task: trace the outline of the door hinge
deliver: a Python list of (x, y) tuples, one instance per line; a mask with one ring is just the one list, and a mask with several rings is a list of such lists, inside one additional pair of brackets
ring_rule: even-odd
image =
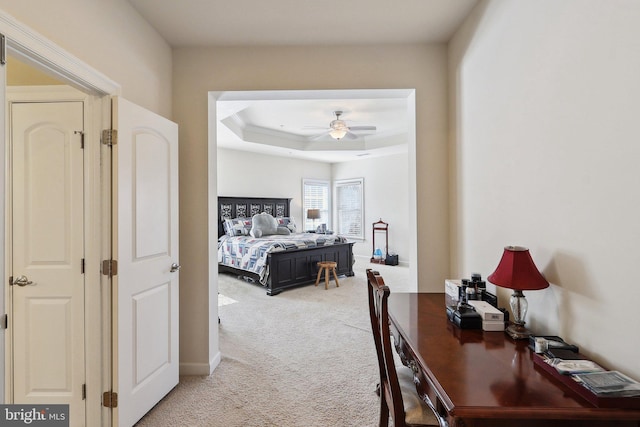
[(86, 400), (86, 384), (83, 384), (82, 387), (82, 400)]
[(116, 275), (117, 275), (117, 260), (103, 260), (102, 265), (102, 274), (105, 275), (112, 277)]
[(118, 403), (118, 396), (116, 392), (108, 391), (103, 393), (103, 399), (102, 403), (104, 407), (111, 408), (116, 408)]
[(2, 317), (1, 322), (1, 327), (4, 329), (8, 329), (8, 314), (4, 314)]
[(13, 286), (13, 276), (10, 276), (9, 279), (9, 286)]
[(85, 274), (85, 259), (82, 259), (81, 262), (81, 274)]
[(117, 130), (113, 129), (106, 129), (102, 131), (102, 144), (111, 146), (117, 144)]
[(6, 38), (4, 34), (0, 34), (0, 65), (5, 65), (6, 63)]
[(84, 145), (85, 133), (82, 131), (74, 131), (74, 134), (79, 134), (81, 139), (81, 149), (84, 149)]

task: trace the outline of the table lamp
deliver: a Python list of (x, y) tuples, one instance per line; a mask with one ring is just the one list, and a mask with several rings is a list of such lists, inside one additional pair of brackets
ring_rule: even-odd
[(530, 333), (525, 327), (525, 318), (528, 307), (528, 304), (522, 292), (524, 290), (537, 290), (547, 288), (549, 284), (536, 267), (527, 248), (516, 246), (506, 246), (504, 250), (502, 257), (496, 269), (487, 279), (492, 283), (501, 287), (513, 289), (514, 291), (510, 299), (510, 305), (514, 318), (513, 324), (511, 324), (504, 330), (512, 339), (528, 339)]
[(314, 232), (316, 228), (315, 225), (315, 220), (320, 218), (321, 217), (320, 213), (320, 209), (308, 209), (307, 212), (307, 219), (311, 219), (313, 222), (313, 226)]

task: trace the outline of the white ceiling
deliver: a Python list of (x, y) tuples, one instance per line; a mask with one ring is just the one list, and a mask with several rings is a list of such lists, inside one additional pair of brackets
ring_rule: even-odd
[[(128, 0), (133, 6), (173, 47), (197, 46), (361, 45), (371, 44), (447, 42), (476, 4), (477, 0), (347, 0)], [(406, 152), (408, 139), (412, 134), (408, 117), (414, 113), (407, 109), (407, 91), (326, 91), (226, 92), (218, 102), (218, 147), (329, 162), (347, 161), (367, 157)], [(342, 118), (350, 126), (376, 126), (376, 132), (357, 132), (358, 139), (336, 141), (327, 136), (317, 137), (328, 130), (335, 111), (344, 111)]]
[(447, 42), (478, 1), (476, 0), (349, 0), (345, 1), (333, 0), (128, 0), (139, 12), (172, 46), (255, 45), (323, 45), (410, 43)]
[[(410, 118), (414, 117), (413, 90), (403, 89), (379, 89), (374, 90), (257, 91), (253, 92), (226, 92), (218, 94), (216, 105), (218, 147), (333, 163), (407, 152), (410, 139), (413, 135), (410, 128), (416, 125)], [(338, 141), (328, 136), (329, 124), (335, 118), (334, 111), (343, 111), (341, 118), (349, 126), (376, 126), (375, 131), (353, 131), (356, 139), (344, 138)]]

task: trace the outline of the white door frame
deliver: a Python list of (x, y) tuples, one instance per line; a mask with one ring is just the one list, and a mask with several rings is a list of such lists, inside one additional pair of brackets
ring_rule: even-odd
[[(92, 105), (92, 97), (66, 85), (58, 86), (29, 86), (7, 87), (5, 105), (7, 109), (7, 124), (12, 123), (9, 115), (11, 110), (10, 105), (14, 102), (57, 102), (74, 101), (83, 103), (83, 121), (85, 134), (93, 134)], [(100, 313), (99, 301), (91, 291), (90, 287), (100, 287), (100, 276), (92, 271), (99, 270), (98, 260), (90, 247), (92, 243), (86, 234), (89, 230), (86, 226), (84, 230), (85, 262), (86, 272), (83, 279), (88, 296), (85, 300), (85, 325), (99, 324), (99, 318), (92, 320), (90, 317)], [(14, 186), (10, 175), (6, 177), (7, 182), (5, 202), (8, 216), (6, 223), (6, 276), (15, 276), (20, 273), (12, 271), (13, 260), (12, 256), (11, 213), (13, 209), (12, 201), (13, 195), (10, 189)], [(101, 347), (100, 334), (85, 329), (85, 335), (83, 339), (85, 344), (85, 373), (87, 374), (96, 369), (95, 365), (101, 362), (102, 357), (97, 350)], [(13, 372), (14, 362), (11, 356), (14, 350), (13, 346), (14, 328), (15, 322), (10, 321), (7, 329), (5, 370), (6, 374), (6, 392), (5, 397), (7, 402), (15, 402), (15, 397), (12, 393), (14, 386), (13, 382), (14, 376), (9, 374)], [(91, 159), (95, 157), (96, 144), (86, 144), (83, 153), (83, 163), (87, 166), (91, 164)], [(14, 287), (8, 286), (6, 294), (6, 304), (8, 319), (14, 319), (12, 302)], [(93, 188), (91, 181), (86, 175), (83, 184), (84, 190), (83, 198), (87, 201), (91, 195), (89, 190)], [(88, 203), (84, 203), (84, 221), (90, 220), (93, 212)], [(94, 383), (100, 378), (87, 378), (86, 381), (95, 389)], [(84, 171), (89, 172), (91, 168), (87, 167)], [(6, 155), (10, 158), (8, 150)]]
[[(100, 145), (100, 130), (110, 126), (110, 95), (120, 95), (121, 89), (119, 85), (9, 15), (0, 10), (0, 34), (5, 36), (7, 53), (36, 68), (47, 73), (88, 94), (90, 114), (87, 126), (92, 130), (85, 135), (85, 147), (94, 147), (85, 153), (87, 164), (85, 183), (85, 191), (87, 211), (85, 215), (87, 244), (86, 249), (87, 274), (86, 281), (86, 299), (96, 303), (95, 310), (86, 310), (87, 363), (87, 384), (93, 384), (87, 387), (87, 420), (101, 420), (101, 425), (110, 425), (111, 410), (101, 406), (101, 393), (109, 389), (111, 378), (110, 363), (102, 363), (111, 358), (110, 337), (110, 320), (100, 313), (110, 313), (110, 293), (109, 278), (100, 274), (100, 260), (108, 259), (111, 251), (108, 226), (108, 221), (101, 221), (110, 211), (108, 192), (104, 191), (104, 182), (111, 182), (102, 175), (109, 173), (100, 168), (100, 152), (109, 148)], [(6, 81), (2, 80), (0, 94), (0, 142), (0, 185), (5, 191), (5, 199), (0, 202), (0, 257), (0, 315), (7, 313), (7, 267), (5, 202), (7, 196), (4, 167), (7, 157), (7, 129), (5, 109), (6, 102), (5, 91)], [(9, 375), (5, 375), (6, 360), (0, 364), (0, 393), (0, 402), (10, 402), (10, 396), (5, 395), (4, 390), (10, 390), (8, 381)], [(0, 359), (7, 354), (5, 349)], [(10, 342), (5, 335), (5, 343)]]

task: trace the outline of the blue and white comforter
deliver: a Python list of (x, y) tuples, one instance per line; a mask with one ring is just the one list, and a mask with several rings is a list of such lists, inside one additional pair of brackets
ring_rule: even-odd
[(309, 233), (299, 233), (288, 235), (275, 235), (259, 238), (248, 236), (237, 236), (231, 237), (226, 235), (219, 237), (218, 248), (218, 263), (258, 274), (260, 278), (260, 283), (266, 285), (269, 273), (266, 263), (268, 253), (283, 251), (290, 249), (304, 249), (347, 242), (345, 238), (341, 236)]

